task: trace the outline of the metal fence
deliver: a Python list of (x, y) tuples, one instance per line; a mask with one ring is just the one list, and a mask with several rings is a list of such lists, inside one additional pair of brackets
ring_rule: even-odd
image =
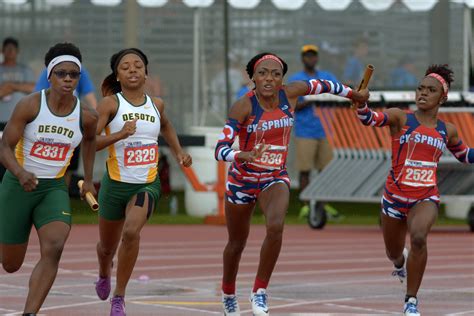
[[(62, 41), (71, 41), (78, 45), (83, 53), (85, 66), (89, 71), (97, 88), (109, 71), (108, 60), (114, 52), (132, 44), (142, 48), (150, 59), (150, 74), (160, 77), (162, 84), (162, 95), (168, 104), (169, 115), (180, 133), (184, 133), (193, 122), (192, 104), (196, 101), (200, 108), (198, 123), (208, 125), (221, 125), (226, 111), (224, 74), (224, 0), (217, 1), (208, 8), (191, 8), (177, 0), (170, 1), (161, 8), (144, 8), (129, 0), (122, 1), (120, 5), (110, 7), (93, 5), (87, 0), (77, 0), (69, 6), (52, 6), (43, 0), (29, 0), (25, 5), (12, 5), (0, 1), (0, 37), (13, 36), (20, 40), (21, 59), (39, 73), (42, 68), (44, 54), (52, 44)], [(376, 72), (371, 84), (373, 88), (388, 89), (393, 88), (390, 79), (391, 72), (403, 58), (410, 58), (413, 62), (414, 73), (419, 78), (429, 63), (449, 63), (457, 74), (453, 89), (461, 89), (463, 80), (463, 27), (465, 19), (464, 5), (441, 0), (430, 12), (411, 12), (399, 0), (386, 11), (377, 12), (369, 11), (355, 1), (344, 11), (325, 11), (313, 1), (307, 1), (301, 10), (291, 11), (278, 10), (269, 0), (265, 0), (253, 10), (242, 10), (229, 7), (228, 23), (229, 31), (229, 55), (231, 62), (231, 96), (243, 81), (242, 70), (249, 59), (258, 52), (267, 51), (275, 52), (287, 61), (291, 73), (301, 70), (299, 50), (303, 44), (312, 43), (320, 46), (320, 68), (334, 73), (338, 78), (342, 77), (346, 60), (351, 54), (354, 40), (364, 37), (368, 40), (368, 53), (363, 62), (375, 64)], [(198, 70), (199, 86), (193, 79), (194, 70)], [(198, 99), (193, 101), (193, 87), (197, 87)], [(199, 63), (193, 69), (193, 59), (197, 54)], [(198, 49), (193, 39), (199, 34)]]

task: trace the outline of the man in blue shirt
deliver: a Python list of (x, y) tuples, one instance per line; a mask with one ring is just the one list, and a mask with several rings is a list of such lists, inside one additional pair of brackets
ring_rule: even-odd
[[(82, 68), (81, 73), (80, 79), (75, 91), (74, 90), (74, 95), (79, 98), (82, 102), (87, 104), (96, 110), (97, 106), (97, 100), (94, 92), (95, 92), (94, 86), (89, 74), (86, 69)], [(67, 171), (65, 175), (65, 179), (66, 183), (69, 187), (72, 175), (78, 169), (79, 165), (80, 147), (77, 147), (71, 159), (70, 164)], [(47, 69), (45, 68), (40, 75), (37, 81), (35, 86), (34, 91), (40, 91), (44, 89), (48, 89), (50, 86), (49, 78), (47, 76)]]
[[(312, 168), (320, 171), (332, 160), (333, 156), (332, 149), (328, 142), (320, 119), (315, 110), (316, 105), (314, 101), (308, 101), (300, 97), (297, 102), (295, 116), (295, 123), (294, 127), (296, 139), (296, 152), (297, 150), (296, 168), (299, 172), (299, 184), (301, 192), (308, 184)], [(316, 45), (304, 45), (301, 50), (301, 59), (305, 69), (290, 76), (287, 82), (302, 80), (321, 79), (339, 82), (332, 73), (316, 69), (319, 57), (318, 55), (319, 49)], [(306, 203), (300, 210), (300, 218), (307, 216), (309, 212), (309, 207)], [(337, 216), (336, 210), (327, 205), (325, 208), (329, 215)]]

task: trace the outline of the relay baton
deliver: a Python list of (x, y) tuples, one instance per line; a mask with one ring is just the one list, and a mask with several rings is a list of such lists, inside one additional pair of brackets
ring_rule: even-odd
[[(99, 209), (99, 205), (92, 193), (88, 192), (86, 192), (85, 195), (86, 200), (89, 205), (92, 209), (93, 211), (97, 211)], [(79, 180), (77, 184), (80, 190), (81, 189), (82, 191), (82, 187), (84, 182), (83, 180)]]
[[(374, 70), (374, 66), (370, 64), (368, 65), (367, 65), (365, 70), (364, 75), (361, 81), (357, 90), (358, 91), (367, 88), (369, 82), (371, 78), (372, 74)], [(353, 104), (350, 106), (353, 107)]]

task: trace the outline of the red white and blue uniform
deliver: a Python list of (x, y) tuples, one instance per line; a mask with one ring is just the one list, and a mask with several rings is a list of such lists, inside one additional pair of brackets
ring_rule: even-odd
[(231, 202), (235, 204), (246, 204), (255, 202), (259, 193), (276, 183), (284, 183), (290, 186), (290, 180), (286, 168), (286, 161), (291, 131), (294, 122), (293, 111), (289, 102), (283, 89), (279, 89), (279, 96), (280, 102), (277, 108), (271, 111), (265, 111), (260, 105), (253, 91), (247, 94), (251, 101), (252, 107), (251, 115), (241, 124), (238, 132), (239, 140), (239, 149), (242, 151), (250, 151), (258, 144), (264, 143), (271, 146), (260, 158), (251, 163), (243, 163), (234, 161), (229, 169), (226, 190), (226, 198)]
[[(229, 170), (226, 192), (227, 200), (235, 204), (246, 204), (255, 202), (259, 193), (276, 183), (284, 183), (290, 186), (290, 180), (286, 168), (286, 162), (291, 131), (294, 123), (294, 111), (289, 102), (283, 87), (278, 90), (279, 104), (277, 108), (267, 112), (261, 107), (253, 90), (246, 95), (251, 101), (251, 113), (243, 123), (233, 118), (228, 119), (216, 146), (215, 153), (216, 160), (233, 162)], [(352, 90), (348, 87), (336, 82), (313, 79), (306, 82), (308, 89), (305, 95), (312, 94), (330, 93), (348, 98), (352, 97)], [(262, 143), (270, 146), (260, 157), (252, 162), (239, 162), (234, 159), (240, 151), (249, 152)], [(237, 134), (239, 138), (239, 151), (232, 149), (232, 145)]]
[(437, 167), (441, 156), (447, 147), (448, 137), (445, 123), (438, 119), (436, 128), (431, 128), (420, 124), (416, 118), (414, 113), (407, 113), (407, 120), (404, 126), (400, 132), (392, 136), (392, 167), (386, 181), (385, 188), (382, 200), (383, 211), (386, 215), (397, 218), (404, 218), (410, 209), (419, 202), (428, 200), (438, 205), (440, 200), (436, 177), (437, 173)]

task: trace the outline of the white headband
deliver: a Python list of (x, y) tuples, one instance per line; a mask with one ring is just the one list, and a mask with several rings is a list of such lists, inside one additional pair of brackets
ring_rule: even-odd
[(70, 55), (60, 55), (51, 60), (47, 67), (47, 78), (49, 79), (51, 72), (54, 67), (60, 63), (65, 62), (72, 62), (76, 64), (79, 68), (80, 71), (81, 69), (81, 63), (77, 57)]

